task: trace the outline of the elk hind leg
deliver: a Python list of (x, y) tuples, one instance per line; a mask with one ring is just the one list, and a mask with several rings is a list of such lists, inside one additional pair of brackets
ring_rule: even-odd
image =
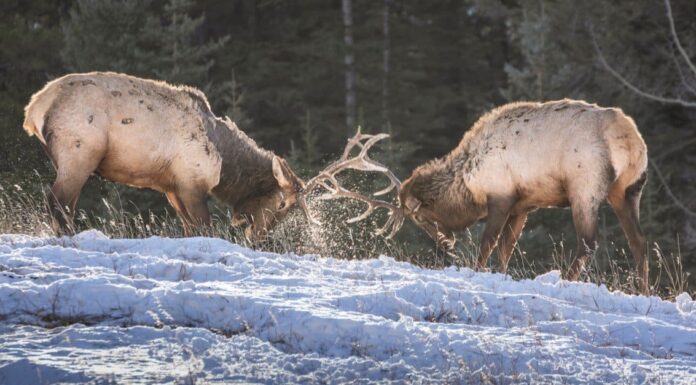
[(79, 139), (72, 135), (65, 138), (58, 138), (49, 144), (48, 151), (56, 169), (56, 179), (47, 197), (49, 211), (52, 218), (52, 227), (57, 236), (74, 234), (75, 228), (73, 222), (76, 206), (81, 190), (91, 174), (96, 170), (103, 157), (104, 149), (98, 139), (90, 141)]
[(641, 229), (639, 221), (640, 199), (643, 187), (647, 179), (645, 172), (639, 179), (630, 186), (624, 189), (623, 186), (616, 186), (609, 195), (608, 200), (619, 220), (625, 235), (628, 241), (631, 252), (635, 261), (638, 275), (640, 289), (643, 294), (649, 294), (649, 283), (648, 279), (649, 269), (647, 257), (646, 242), (644, 235)]
[(52, 220), (52, 227), (57, 236), (74, 234), (75, 228), (73, 221), (77, 202), (81, 190), (93, 170), (86, 172), (83, 170), (78, 170), (67, 173), (59, 173), (48, 195), (48, 205)]

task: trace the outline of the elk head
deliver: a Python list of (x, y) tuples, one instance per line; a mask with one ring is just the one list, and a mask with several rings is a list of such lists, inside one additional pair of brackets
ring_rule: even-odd
[(457, 227), (450, 224), (456, 214), (450, 210), (443, 209), (432, 196), (432, 193), (429, 187), (433, 184), (427, 178), (420, 174), (418, 168), (404, 183), (399, 193), (399, 200), (405, 216), (409, 217), (413, 222), (427, 233), (431, 238), (437, 242), (438, 247), (447, 250), (451, 250), (454, 246), (456, 239), (454, 233), (450, 228)]
[(290, 168), (287, 161), (275, 155), (272, 160), (272, 173), (277, 184), (272, 191), (267, 194), (247, 200), (239, 208), (233, 217), (232, 222), (233, 226), (247, 225), (245, 232), (246, 238), (252, 242), (256, 242), (264, 238), (277, 221), (282, 220), (295, 205), (304, 189), (305, 184)]

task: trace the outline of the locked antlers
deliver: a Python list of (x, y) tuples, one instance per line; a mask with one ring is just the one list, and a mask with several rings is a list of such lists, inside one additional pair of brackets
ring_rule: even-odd
[[(395, 189), (399, 193), (401, 184), (397, 177), (385, 166), (369, 157), (368, 152), (373, 145), (389, 136), (385, 133), (373, 135), (361, 133), (359, 128), (357, 134), (349, 139), (342, 155), (338, 160), (328, 166), (316, 176), (308, 181), (300, 198), (300, 204), (309, 220), (313, 222), (318, 223), (310, 213), (306, 204), (305, 197), (316, 188), (321, 187), (328, 192), (318, 197), (320, 199), (327, 200), (345, 198), (357, 200), (367, 204), (367, 209), (361, 214), (348, 220), (347, 223), (353, 223), (361, 221), (367, 218), (378, 208), (386, 208), (389, 212), (389, 218), (377, 234), (382, 235), (389, 231), (387, 238), (393, 237), (402, 226), (405, 218), (402, 208), (391, 203), (366, 196), (343, 188), (339, 183), (336, 176), (341, 172), (348, 169), (377, 172), (385, 174), (390, 179), (390, 185), (384, 189), (374, 193), (374, 196), (384, 195)], [(349, 158), (352, 151), (357, 146), (360, 150), (357, 156)]]

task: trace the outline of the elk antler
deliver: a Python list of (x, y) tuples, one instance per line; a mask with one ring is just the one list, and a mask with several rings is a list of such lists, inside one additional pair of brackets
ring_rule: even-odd
[[(316, 176), (308, 181), (303, 192), (300, 197), (300, 203), (310, 221), (317, 223), (309, 211), (304, 197), (318, 187), (322, 187), (328, 192), (318, 198), (323, 200), (346, 198), (358, 200), (367, 204), (367, 209), (361, 214), (348, 220), (347, 223), (353, 223), (364, 220), (378, 208), (385, 208), (390, 211), (389, 218), (381, 229), (376, 232), (380, 235), (386, 233), (391, 226), (391, 230), (387, 238), (393, 237), (403, 224), (405, 216), (401, 207), (385, 201), (374, 199), (346, 189), (339, 185), (336, 175), (342, 171), (348, 169), (363, 171), (372, 171), (384, 173), (390, 179), (390, 185), (374, 194), (376, 196), (384, 195), (395, 189), (399, 193), (401, 184), (397, 177), (385, 166), (369, 157), (368, 150), (377, 142), (390, 136), (384, 133), (375, 135), (361, 134), (359, 127), (356, 135), (349, 139), (342, 156), (335, 162), (328, 166)], [(349, 158), (351, 152), (357, 145), (360, 149), (359, 155)]]

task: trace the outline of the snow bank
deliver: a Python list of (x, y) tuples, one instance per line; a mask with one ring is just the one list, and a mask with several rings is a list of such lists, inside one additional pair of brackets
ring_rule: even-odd
[(696, 384), (696, 303), (685, 293), (673, 303), (656, 298), (613, 293), (602, 286), (562, 281), (556, 271), (531, 280), (515, 281), (501, 274), (477, 273), (467, 269), (426, 270), (385, 257), (373, 260), (357, 261), (256, 252), (218, 239), (204, 238), (175, 239), (111, 240), (95, 230), (71, 238), (47, 239), (10, 235), (0, 235), (0, 383), (23, 384), (109, 380), (119, 383), (227, 383), (231, 382), (294, 383), (390, 382), (427, 383), (631, 383)]

